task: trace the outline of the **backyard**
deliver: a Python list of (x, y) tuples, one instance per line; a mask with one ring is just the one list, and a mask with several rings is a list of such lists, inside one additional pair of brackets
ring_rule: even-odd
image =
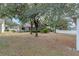
[(29, 33), (30, 32), (20, 33), (15, 33), (9, 32), (11, 33), (7, 32), (9, 33), (1, 33), (0, 36), (0, 55), (5, 55), (20, 56), (27, 56), (25, 55), (30, 56), (35, 56), (33, 55), (37, 56), (35, 55), (42, 56), (40, 55), (44, 56), (45, 55), (46, 56), (51, 55), (49, 56), (57, 55), (55, 56), (60, 55), (58, 56), (66, 55), (64, 56), (69, 55), (71, 56), (72, 54), (74, 56), (75, 55), (79, 55), (79, 52), (77, 51), (75, 51), (75, 46), (76, 36), (74, 35), (61, 34), (50, 32), (46, 34), (45, 32), (45, 34), (43, 33), (41, 34), (40, 32), (38, 37), (36, 37), (34, 36), (34, 32), (31, 36)]
[(79, 42), (76, 38), (76, 36), (77, 35), (77, 38), (78, 36), (78, 34), (77, 34), (76, 33), (77, 27), (78, 27), (77, 25), (77, 21), (79, 18), (79, 4), (73, 4), (75, 3), (70, 4), (66, 3), (50, 3), (52, 4), (48, 3), (10, 3), (12, 4), (6, 3), (2, 3), (4, 4), (0, 4), (0, 55), (3, 56), (7, 56), (5, 55), (12, 56), (70, 56), (79, 55), (78, 49), (79, 45), (78, 42)]

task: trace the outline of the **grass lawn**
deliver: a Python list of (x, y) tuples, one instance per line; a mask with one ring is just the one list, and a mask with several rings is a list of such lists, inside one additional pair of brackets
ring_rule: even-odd
[(12, 56), (56, 56), (71, 55), (69, 56), (74, 55), (79, 55), (79, 52), (75, 51), (74, 48), (75, 50), (75, 46), (76, 36), (74, 35), (68, 35), (62, 34), (48, 33), (47, 34), (39, 33), (39, 36), (37, 37), (34, 36), (34, 34), (30, 35), (28, 31), (27, 33), (3, 33), (1, 34), (0, 32), (0, 55), (4, 55), (5, 57), (5, 55), (9, 56), (7, 55)]

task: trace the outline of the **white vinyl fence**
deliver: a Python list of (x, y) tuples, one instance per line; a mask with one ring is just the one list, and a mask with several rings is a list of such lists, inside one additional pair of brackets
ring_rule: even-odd
[(56, 33), (61, 33), (65, 34), (76, 35), (76, 30), (56, 30)]
[(79, 51), (79, 19), (77, 19), (77, 33), (76, 44), (76, 50)]

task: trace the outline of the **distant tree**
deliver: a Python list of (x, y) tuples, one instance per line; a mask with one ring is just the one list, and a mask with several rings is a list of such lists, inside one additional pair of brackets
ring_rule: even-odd
[(58, 29), (63, 30), (67, 30), (68, 28), (68, 24), (67, 20), (62, 19), (64, 20), (59, 20), (56, 26), (57, 28)]

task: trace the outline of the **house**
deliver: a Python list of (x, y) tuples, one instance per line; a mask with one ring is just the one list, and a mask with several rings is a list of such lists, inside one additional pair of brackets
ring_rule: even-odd
[(71, 17), (65, 17), (66, 21), (67, 19), (68, 25), (68, 30), (75, 30), (76, 32), (76, 25), (74, 21)]
[(4, 32), (5, 28), (4, 23), (5, 22), (4, 19), (0, 19), (0, 32)]
[[(27, 22), (27, 24), (26, 22), (23, 26), (25, 31), (30, 31), (31, 25), (31, 24)], [(33, 24), (33, 30), (35, 26)]]
[(19, 29), (18, 30), (19, 26), (10, 19), (6, 18), (7, 19), (0, 19), (0, 32), (8, 31), (13, 30), (18, 31)]

